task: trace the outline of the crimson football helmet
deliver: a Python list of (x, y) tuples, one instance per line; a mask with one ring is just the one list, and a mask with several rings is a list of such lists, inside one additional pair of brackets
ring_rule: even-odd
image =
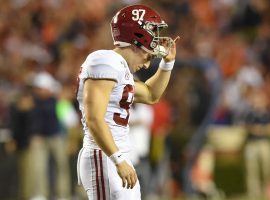
[(158, 13), (152, 9), (146, 6), (142, 5), (132, 5), (124, 8), (117, 12), (117, 13), (113, 18), (111, 22), (111, 31), (115, 46), (122, 47), (130, 46), (132, 44), (133, 44), (151, 54), (158, 57), (163, 57), (167, 55), (170, 45), (164, 46), (164, 40), (168, 44), (172, 44), (172, 39), (168, 37), (160, 37), (160, 30), (169, 26), (163, 21)]

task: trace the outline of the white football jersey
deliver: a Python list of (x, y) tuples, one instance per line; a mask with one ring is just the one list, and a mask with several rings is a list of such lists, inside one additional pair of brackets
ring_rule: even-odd
[(129, 131), (128, 121), (129, 119), (129, 109), (133, 101), (134, 97), (134, 81), (133, 76), (130, 71), (126, 61), (121, 55), (112, 50), (100, 50), (89, 54), (87, 58), (81, 67), (81, 71), (79, 75), (79, 85), (78, 89), (77, 98), (82, 115), (82, 122), (84, 133), (84, 137), (83, 146), (98, 149), (100, 149), (95, 142), (86, 124), (85, 117), (83, 102), (83, 93), (84, 81), (89, 78), (96, 79), (106, 79), (115, 80), (116, 83), (111, 93), (105, 117), (105, 121), (109, 126), (113, 137), (116, 144), (121, 151), (126, 152), (130, 151), (131, 147), (128, 133)]

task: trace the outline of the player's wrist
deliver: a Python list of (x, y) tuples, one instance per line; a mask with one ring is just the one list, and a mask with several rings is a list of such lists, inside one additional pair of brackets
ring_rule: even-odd
[(175, 59), (167, 62), (163, 59), (162, 59), (159, 65), (159, 68), (165, 71), (171, 71), (173, 69), (175, 61)]
[(119, 164), (125, 160), (123, 154), (119, 151), (118, 151), (114, 153), (109, 157), (112, 162), (116, 165)]

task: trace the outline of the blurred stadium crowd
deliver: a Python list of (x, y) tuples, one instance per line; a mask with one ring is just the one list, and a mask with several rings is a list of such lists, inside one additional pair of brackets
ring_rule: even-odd
[[(0, 199), (44, 199), (48, 197), (62, 199), (85, 199), (76, 184), (76, 157), (81, 145), (82, 133), (77, 105), (75, 97), (77, 75), (81, 64), (89, 53), (98, 49), (113, 49), (109, 23), (116, 10), (128, 4), (143, 3), (156, 9), (170, 26), (164, 34), (174, 37), (180, 34), (181, 38), (178, 47), (178, 55), (169, 88), (160, 103), (150, 106), (135, 105), (133, 109), (134, 114), (131, 120), (131, 136), (134, 137), (136, 153), (133, 158), (141, 181), (143, 196), (147, 199), (177, 199), (186, 196), (207, 199), (223, 199), (224, 195), (214, 175), (216, 159), (225, 153), (243, 155), (245, 188), (242, 192), (247, 194), (252, 199), (261, 199), (270, 194), (270, 158), (269, 131), (270, 115), (269, 111), (270, 88), (270, 2), (266, 0), (148, 0), (40, 0), (1, 0), (0, 9)], [(155, 65), (158, 61), (154, 60), (152, 70), (139, 72), (136, 77), (145, 81), (156, 70)]]

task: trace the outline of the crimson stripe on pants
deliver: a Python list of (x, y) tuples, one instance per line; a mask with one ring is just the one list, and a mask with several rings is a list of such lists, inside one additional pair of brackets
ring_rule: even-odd
[(102, 200), (106, 200), (105, 186), (104, 181), (103, 169), (102, 156), (102, 152), (100, 149), (99, 154), (100, 166), (101, 172), (101, 176), (102, 188), (102, 192), (104, 199)]
[(96, 180), (97, 190), (97, 194), (98, 200), (101, 200), (100, 197), (99, 185), (99, 181), (98, 178), (99, 180), (98, 173), (98, 168), (97, 155), (96, 148), (94, 151), (94, 159), (95, 163), (96, 175)]

